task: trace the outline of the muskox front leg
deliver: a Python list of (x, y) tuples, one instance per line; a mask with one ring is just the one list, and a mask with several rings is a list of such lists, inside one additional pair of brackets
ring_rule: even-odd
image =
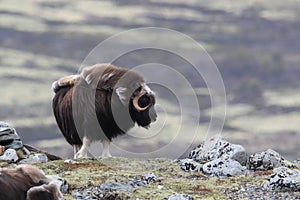
[(74, 146), (73, 144), (74, 158), (75, 159), (76, 159), (76, 155), (79, 151), (81, 149), (82, 145), (76, 144)]
[(88, 149), (91, 143), (90, 139), (88, 139), (85, 135), (83, 138), (82, 144), (83, 143), (80, 149), (74, 156), (75, 159), (82, 158), (87, 158), (87, 155)]
[(108, 140), (103, 140), (102, 143), (103, 146), (102, 157), (107, 158), (108, 157), (112, 157), (112, 156), (109, 150), (110, 141)]

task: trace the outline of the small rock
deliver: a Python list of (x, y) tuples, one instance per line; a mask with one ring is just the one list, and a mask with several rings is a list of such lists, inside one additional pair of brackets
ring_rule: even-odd
[(116, 193), (116, 191), (110, 192), (105, 191), (99, 188), (102, 186), (90, 186), (92, 187), (84, 188), (80, 188), (79, 191), (77, 191), (73, 193), (74, 197), (78, 200), (88, 200), (101, 199), (114, 200), (118, 200), (129, 199), (129, 197), (127, 194), (121, 193)]
[(160, 190), (164, 188), (164, 186), (160, 185), (159, 185), (156, 187)]
[(291, 168), (294, 168), (295, 166), (293, 163), (287, 160), (277, 152), (271, 149), (268, 149), (268, 150), (258, 153), (256, 153), (250, 156), (247, 163), (248, 169), (253, 170), (268, 170), (273, 169), (277, 167), (283, 166)]
[(174, 194), (176, 195), (172, 195), (168, 197), (163, 199), (164, 200), (193, 200), (193, 197), (185, 194)]
[(29, 155), (29, 157), (24, 159), (19, 162), (20, 164), (35, 163), (41, 163), (48, 162), (48, 158), (46, 154), (40, 153), (35, 154)]
[(147, 183), (148, 184), (157, 182), (157, 178), (154, 173), (148, 173), (144, 175), (144, 179)]
[(203, 172), (208, 174), (220, 177), (233, 176), (241, 175), (246, 173), (246, 167), (243, 166), (238, 162), (232, 159), (224, 159), (221, 158), (208, 162), (203, 165)]
[(106, 192), (111, 192), (116, 191), (127, 192), (132, 193), (134, 191), (134, 187), (128, 184), (126, 184), (115, 182), (106, 182), (100, 185), (100, 189)]
[(68, 159), (63, 161), (65, 162), (63, 163), (68, 164), (77, 164), (78, 162), (74, 160)]
[(60, 190), (63, 193), (67, 193), (68, 191), (68, 185), (66, 181), (67, 180), (65, 180), (60, 177), (56, 175), (49, 175), (45, 176), (50, 180), (50, 182), (55, 184)]
[(10, 149), (14, 149), (16, 150), (23, 149), (23, 144), (17, 132), (14, 128), (10, 127), (10, 125), (5, 122), (0, 122), (0, 142), (3, 147), (1, 148)]
[(300, 170), (295, 169), (293, 170), (286, 167), (281, 167), (274, 169), (274, 172), (264, 184), (264, 188), (271, 190), (283, 192), (289, 191), (296, 192), (300, 192)]
[(145, 180), (141, 180), (141, 178), (138, 178), (137, 177), (129, 179), (128, 183), (133, 187), (135, 188), (136, 187), (147, 187), (147, 182)]
[(180, 165), (181, 169), (185, 171), (196, 172), (201, 171), (203, 165), (197, 162), (192, 159), (184, 159), (180, 160)]
[(84, 194), (79, 192), (75, 192), (74, 195), (76, 199), (83, 199), (84, 195)]
[(296, 164), (300, 165), (300, 158), (299, 158), (295, 160), (294, 159), (293, 163)]
[(245, 165), (247, 160), (247, 156), (246, 153), (245, 148), (240, 145), (234, 144), (232, 144), (225, 140), (221, 135), (218, 134), (213, 137), (212, 138), (201, 143), (200, 145), (190, 152), (189, 157), (190, 158), (202, 163), (220, 158), (224, 158), (225, 159), (229, 158), (237, 161), (243, 165)]
[(0, 122), (0, 131), (3, 129), (9, 128), (9, 124), (5, 122), (1, 121)]
[(103, 195), (100, 191), (99, 192), (97, 187), (91, 187), (84, 189), (80, 191), (78, 191), (73, 194), (77, 200), (88, 200), (99, 199), (103, 197)]
[(0, 160), (8, 161), (13, 162), (17, 162), (19, 158), (18, 157), (16, 150), (12, 149), (7, 149), (1, 157), (0, 155)]

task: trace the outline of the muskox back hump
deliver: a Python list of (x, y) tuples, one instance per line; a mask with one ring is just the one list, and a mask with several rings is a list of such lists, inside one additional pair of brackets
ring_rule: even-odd
[(71, 75), (63, 77), (56, 81), (52, 84), (52, 90), (56, 93), (57, 93), (59, 89), (66, 87), (71, 87), (75, 85), (77, 81), (78, 82), (80, 80), (80, 76), (78, 75)]

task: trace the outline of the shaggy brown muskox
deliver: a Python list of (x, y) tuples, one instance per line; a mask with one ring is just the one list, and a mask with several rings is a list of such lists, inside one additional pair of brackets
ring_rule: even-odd
[(156, 120), (156, 113), (154, 109), (155, 99), (154, 94), (146, 84), (142, 76), (131, 70), (106, 64), (99, 64), (86, 68), (79, 74), (64, 77), (53, 83), (52, 87), (55, 94), (53, 101), (53, 110), (58, 126), (69, 144), (73, 145), (74, 151), (74, 158), (87, 157), (87, 150), (92, 141), (102, 141), (103, 147), (102, 157), (110, 157), (109, 144), (113, 138), (126, 133), (136, 123), (140, 126), (148, 128), (151, 122)]
[(38, 200), (42, 199), (47, 200), (57, 200), (63, 197), (61, 193), (55, 184), (50, 183), (46, 176), (36, 167), (31, 165), (20, 165), (13, 169), (0, 169), (0, 200)]

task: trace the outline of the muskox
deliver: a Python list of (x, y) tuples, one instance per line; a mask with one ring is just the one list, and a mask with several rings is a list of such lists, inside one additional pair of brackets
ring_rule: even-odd
[(54, 114), (58, 125), (68, 143), (74, 147), (74, 158), (78, 158), (87, 157), (88, 148), (93, 141), (101, 141), (103, 146), (102, 157), (110, 157), (109, 146), (112, 139), (125, 133), (136, 124), (145, 128), (148, 128), (151, 122), (155, 121), (157, 116), (154, 108), (155, 100), (154, 92), (147, 86), (143, 77), (135, 71), (106, 64), (98, 64), (84, 68), (80, 74), (67, 76), (60, 79), (52, 84), (52, 88), (55, 93), (52, 104)]
[(50, 181), (37, 167), (30, 165), (20, 165), (13, 169), (0, 169), (0, 200), (38, 200), (42, 199), (53, 200), (58, 200), (63, 197), (61, 193), (56, 184), (50, 182)]

